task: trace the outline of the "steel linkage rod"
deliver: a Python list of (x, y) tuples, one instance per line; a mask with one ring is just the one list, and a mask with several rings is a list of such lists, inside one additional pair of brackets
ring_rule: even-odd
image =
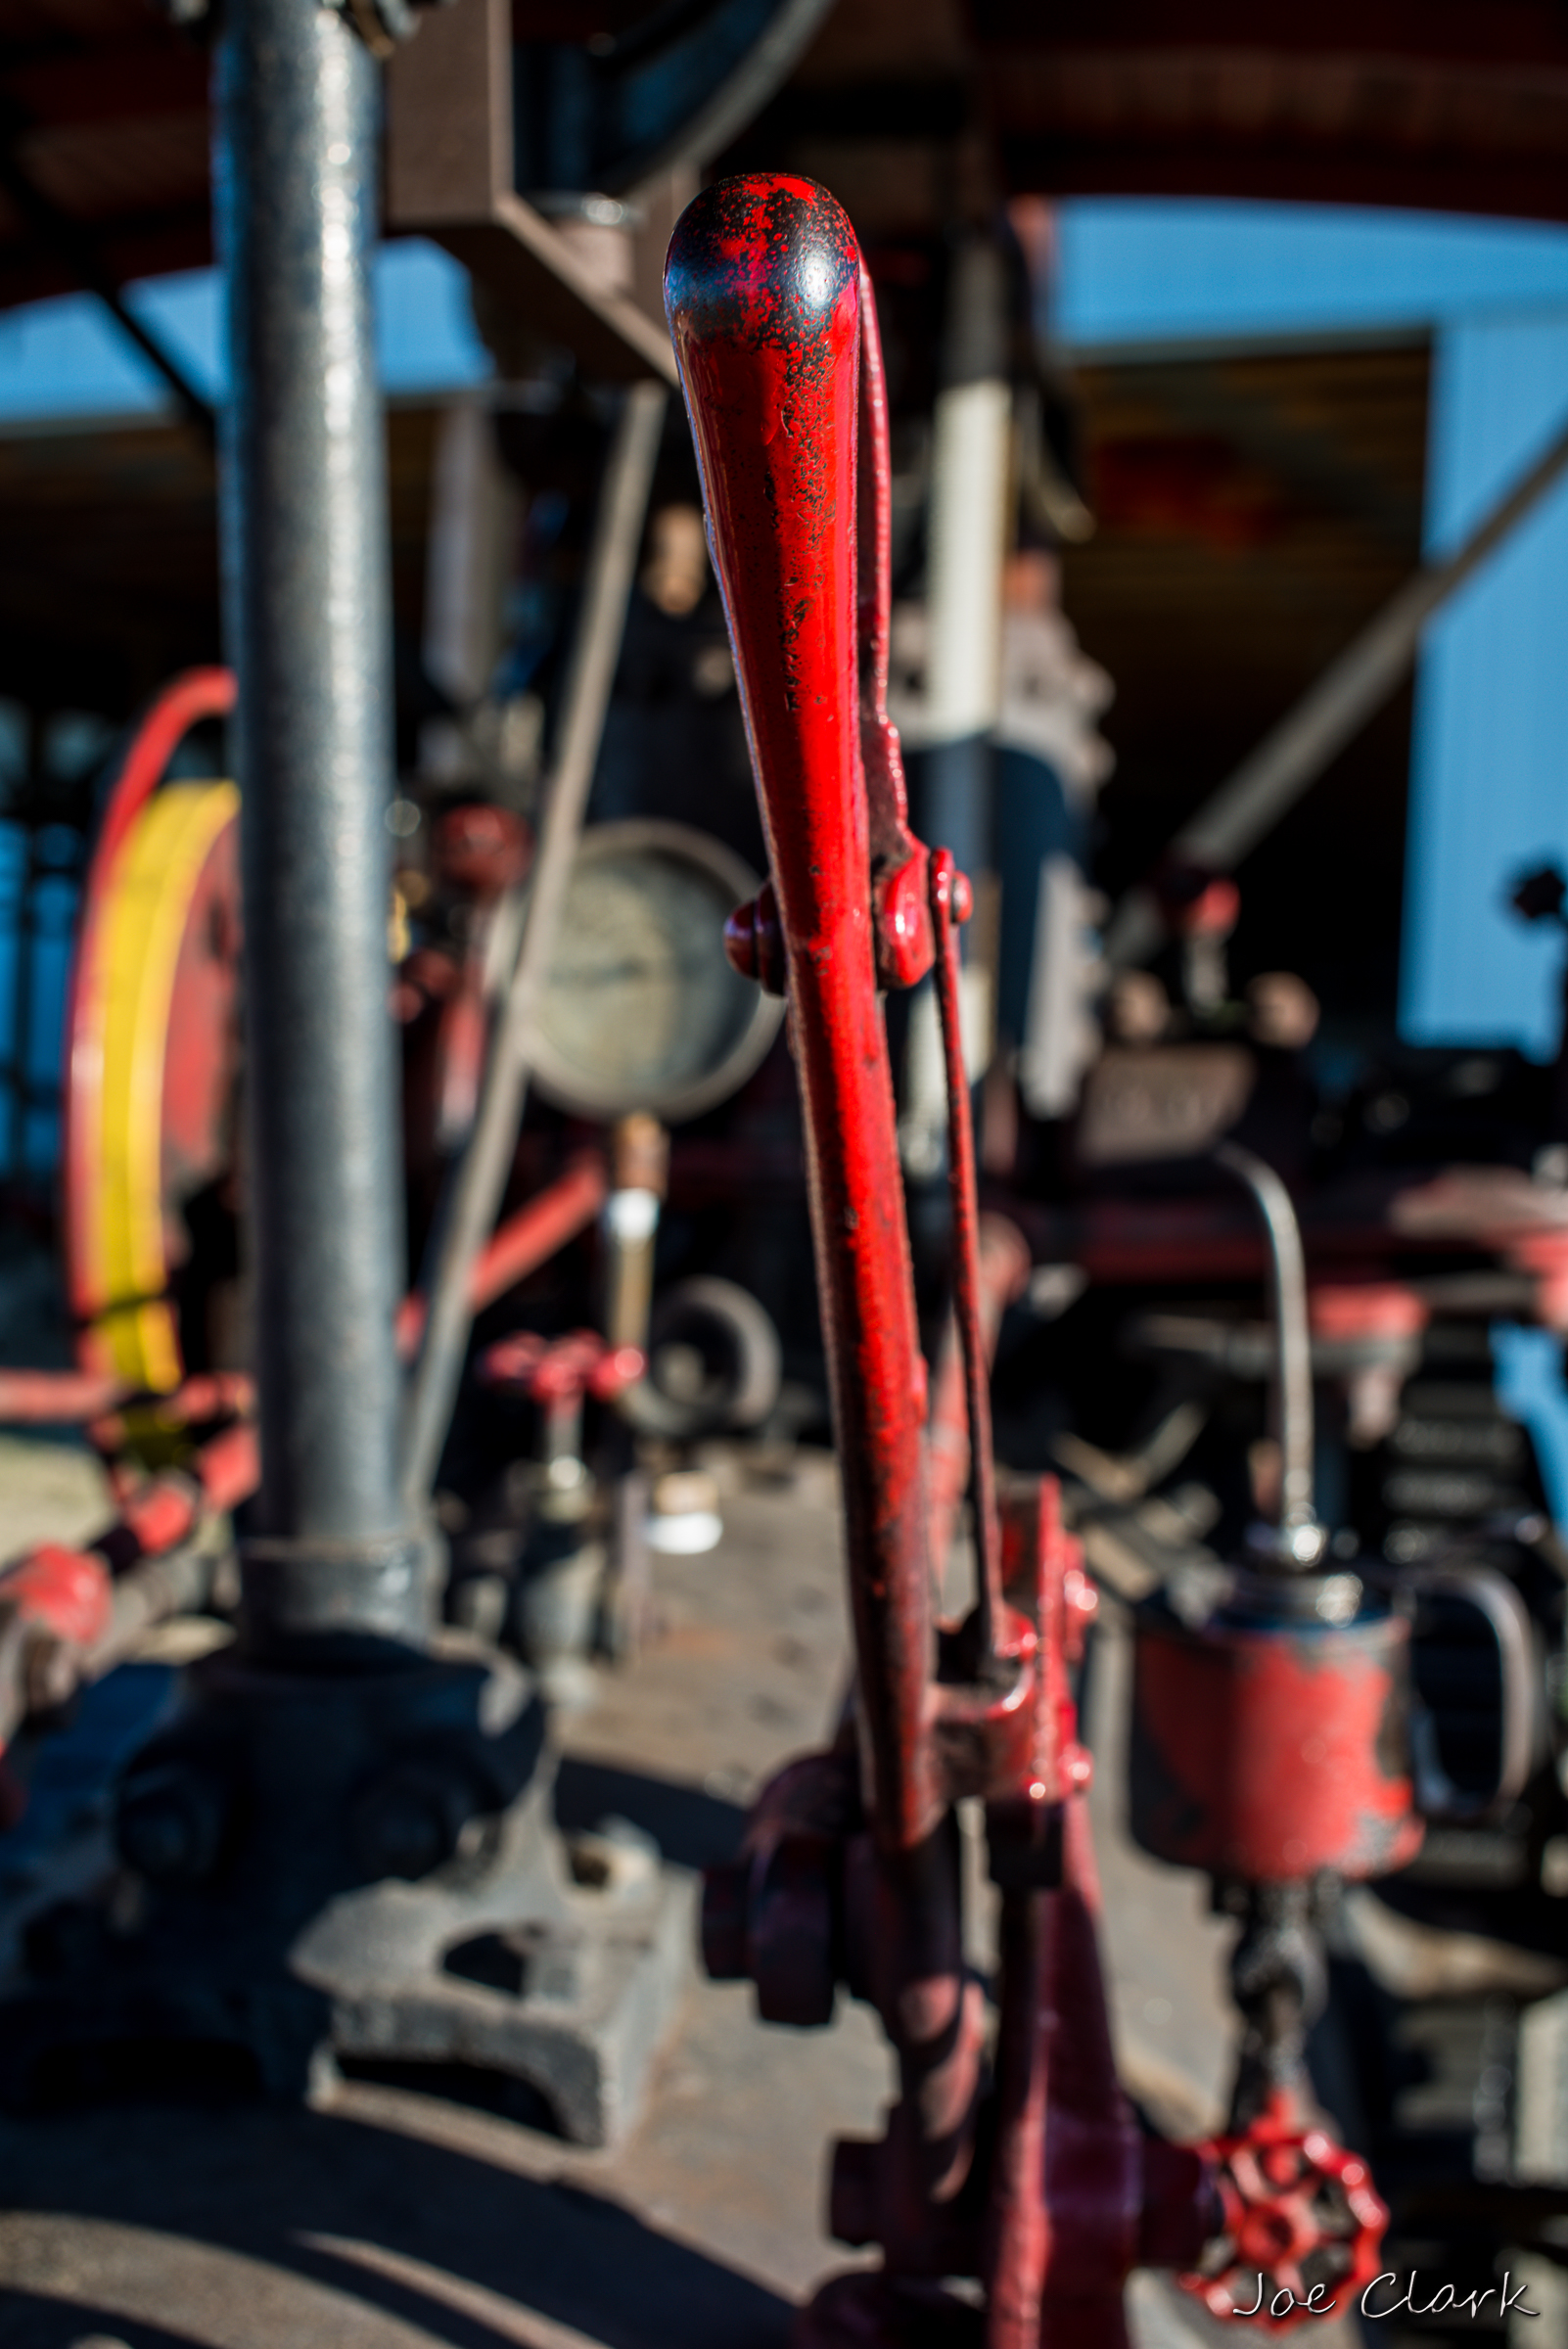
[[(959, 1507), (970, 1483), (971, 1451), (967, 1397), (967, 1368), (955, 1322), (950, 1321), (938, 1359), (927, 1437), (928, 1519), (932, 1559), (940, 1580), (952, 1546)], [(982, 1214), (977, 1221), (980, 1340), (988, 1362), (993, 1359), (1004, 1313), (1026, 1290), (1032, 1265), (1028, 1244), (1015, 1225), (995, 1214)]]
[(990, 1363), (984, 1329), (975, 1155), (970, 1088), (963, 1051), (961, 987), (957, 927), (971, 909), (968, 882), (955, 871), (952, 855), (944, 848), (933, 852), (930, 868), (932, 916), (937, 947), (935, 981), (943, 1041), (947, 1108), (953, 1307), (965, 1375), (977, 1594), (976, 1648), (984, 1664), (992, 1659), (1002, 1613), (1002, 1583), (990, 1402)]
[(382, 409), (373, 344), (370, 260), (377, 232), (378, 67), (345, 15), (314, 0), (229, 0), (217, 65), (217, 216), (226, 276), (233, 395), (224, 415), (223, 481), (227, 626), (239, 681), (236, 738), (241, 784), (251, 1192), (262, 1479), (243, 1570), (248, 1635), (260, 1646), (313, 1634), (422, 1638), (428, 1607), (397, 1477), (399, 1382), (392, 1320), (401, 1286), (402, 1214), (387, 945), (390, 865), (386, 813), (393, 788), (390, 564)]
[(494, 1223), (511, 1166), (527, 1094), (529, 1039), (551, 964), (615, 676), (635, 565), (668, 400), (665, 386), (646, 382), (626, 392), (600, 495), (583, 603), (566, 687), (561, 738), (529, 887), (528, 913), (517, 963), (493, 1032), (474, 1129), (438, 1219), (428, 1280), (430, 1311), (408, 1393), (403, 1435), (404, 1485), (411, 1509), (423, 1510), (438, 1468), (459, 1384), (472, 1317), (472, 1270)]

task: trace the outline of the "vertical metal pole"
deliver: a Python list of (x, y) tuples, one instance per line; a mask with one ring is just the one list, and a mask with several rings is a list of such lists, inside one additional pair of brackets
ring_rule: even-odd
[(992, 866), (990, 733), (997, 717), (1011, 404), (1006, 344), (1006, 290), (1002, 256), (993, 239), (970, 238), (954, 253), (945, 331), (942, 385), (935, 411), (930, 522), (926, 747), (922, 758), (923, 836), (930, 845), (949, 848), (960, 870), (975, 878)]
[(435, 1479), (458, 1390), (473, 1314), (469, 1286), (474, 1261), (492, 1228), (516, 1147), (529, 1082), (528, 1047), (538, 1002), (549, 974), (620, 656), (627, 607), (668, 400), (664, 385), (644, 382), (626, 392), (601, 490), (582, 606), (564, 696), (562, 734), (529, 883), (527, 925), (516, 965), (494, 1026), (474, 1130), (439, 1210), (430, 1253), (429, 1315), (409, 1389), (401, 1442), (402, 1474), (411, 1508), (423, 1507)]
[[(953, 253), (944, 330), (941, 385), (935, 406), (929, 516), (925, 741), (911, 774), (919, 833), (929, 846), (948, 848), (957, 865), (976, 885), (994, 866), (992, 732), (998, 706), (1012, 400), (1007, 352), (1007, 289), (1002, 255), (993, 238), (971, 234)], [(939, 1030), (931, 983), (925, 984), (911, 1007), (900, 1141), (904, 1172), (919, 1183), (942, 1169), (945, 1107)], [(994, 970), (975, 961), (971, 943), (964, 974), (966, 1062), (973, 1082), (985, 1072), (994, 1022)]]
[(232, 392), (223, 434), (223, 524), (228, 630), (239, 679), (238, 766), (242, 786), (251, 1196), (262, 1468), (256, 1530), (243, 1564), (248, 1635), (261, 1647), (316, 1634), (419, 1637), (425, 1603), (395, 1474), (399, 1398), (393, 1321), (403, 1245), (388, 965), (389, 842), (384, 819), (393, 781), (389, 559), (382, 410), (375, 376), (369, 264), (377, 230), (378, 68), (346, 17), (317, 0), (227, 0), (217, 80), (217, 209), (227, 276)]

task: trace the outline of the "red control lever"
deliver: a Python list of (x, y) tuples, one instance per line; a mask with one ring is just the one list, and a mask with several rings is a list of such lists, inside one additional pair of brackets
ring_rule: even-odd
[[(807, 1185), (846, 1522), (859, 1732), (785, 1768), (753, 1807), (740, 1861), (710, 1877), (704, 1948), (714, 1974), (753, 1980), (763, 2014), (801, 2027), (829, 2019), (841, 1984), (875, 2003), (899, 2054), (900, 2095), (880, 2142), (842, 2142), (833, 2163), (832, 2227), (842, 2240), (881, 2244), (886, 2265), (830, 2280), (799, 2319), (799, 2349), (1122, 2349), (1123, 2284), (1134, 2262), (1192, 2270), (1208, 2244), (1228, 2269), (1257, 2225), (1275, 2224), (1293, 2256), (1316, 2214), (1305, 2204), (1257, 2216), (1239, 2150), (1177, 2148), (1141, 2133), (1116, 2078), (1097, 1937), (1085, 1784), (1069, 1676), (1093, 1601), (1048, 1479), (997, 1493), (990, 1454), (980, 1243), (952, 927), (962, 916), (962, 879), (908, 832), (898, 742), (885, 709), (888, 587), (886, 417), (870, 290), (848, 219), (824, 190), (797, 177), (751, 175), (707, 189), (677, 224), (667, 267), (667, 305), (691, 420), (769, 852), (770, 881), (729, 926), (735, 965), (787, 996), (807, 1142)], [(924, 1451), (925, 1395), (880, 987), (913, 984), (937, 962), (948, 1082), (957, 1317), (982, 1559), (983, 1602), (960, 1628), (934, 1623)], [(994, 2080), (987, 2079), (985, 1995), (964, 1959), (957, 1801), (980, 1798), (1003, 1923)], [(984, 2312), (942, 2288), (960, 2274), (984, 2280)], [(1299, 2163), (1277, 2192), (1303, 2191)]]
[(853, 233), (834, 199), (806, 179), (756, 174), (720, 183), (698, 197), (677, 225), (667, 265), (666, 299), (702, 471), (713, 553), (727, 612), (769, 853), (808, 1146), (808, 1187), (845, 1501), (862, 1708), (879, 1840), (892, 1852), (917, 1849), (942, 1816), (922, 1735), (931, 1628), (921, 1458), (925, 1378), (918, 1343), (887, 1042), (877, 997), (869, 828), (859, 745), (858, 595), (855, 530), (861, 267)]

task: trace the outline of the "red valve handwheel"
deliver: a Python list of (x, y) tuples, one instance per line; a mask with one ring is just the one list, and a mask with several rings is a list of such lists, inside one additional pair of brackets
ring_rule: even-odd
[[(1200, 2150), (1215, 2167), (1224, 2217), (1222, 2269), (1182, 2275), (1178, 2280), (1219, 2318), (1234, 2318), (1244, 2311), (1263, 2329), (1282, 2333), (1311, 2315), (1324, 2316), (1333, 2301), (1343, 2310), (1376, 2276), (1389, 2213), (1372, 2187), (1368, 2166), (1315, 2126), (1304, 2124), (1287, 2096), (1278, 2094), (1242, 2134), (1209, 2142)], [(1335, 2267), (1319, 2279), (1325, 2286), (1315, 2311), (1307, 2306), (1312, 2287), (1305, 2267), (1314, 2252), (1334, 2251)], [(1296, 2304), (1287, 2312), (1271, 2316), (1268, 2304), (1288, 2289)], [(1261, 2297), (1261, 2313), (1250, 2314)]]

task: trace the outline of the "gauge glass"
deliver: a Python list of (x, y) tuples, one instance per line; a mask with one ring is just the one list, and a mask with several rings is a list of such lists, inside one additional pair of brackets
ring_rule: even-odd
[(536, 1072), (548, 1096), (582, 1114), (616, 1116), (639, 1109), (669, 1117), (693, 1115), (736, 1089), (759, 1062), (778, 1025), (779, 1005), (732, 969), (723, 950), (724, 922), (738, 901), (756, 893), (756, 879), (720, 845), (683, 825), (635, 822), (597, 827), (584, 835), (567, 898), (553, 967), (541, 1008)]

